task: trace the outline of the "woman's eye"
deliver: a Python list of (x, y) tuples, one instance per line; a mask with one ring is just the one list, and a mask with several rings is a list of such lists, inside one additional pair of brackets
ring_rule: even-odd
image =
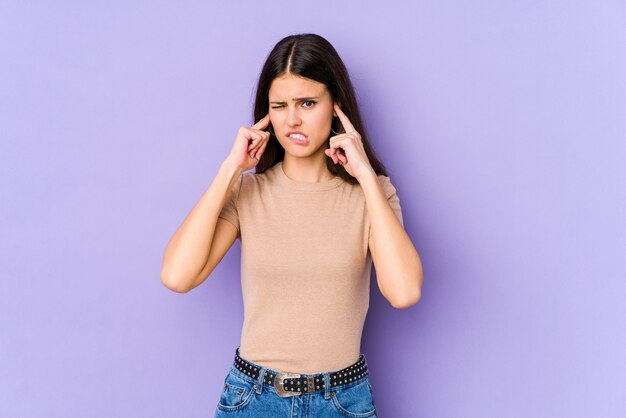
[[(305, 100), (307, 101), (303, 101), (303, 106), (306, 108), (312, 108), (316, 103), (315, 101), (311, 100)], [(275, 109), (280, 109), (285, 107), (285, 105), (277, 105), (270, 108)]]

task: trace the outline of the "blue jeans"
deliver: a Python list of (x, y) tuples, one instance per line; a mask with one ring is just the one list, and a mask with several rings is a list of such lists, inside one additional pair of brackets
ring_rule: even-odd
[(333, 371), (314, 375), (319, 377), (323, 376), (326, 383), (324, 391), (318, 391), (314, 393), (302, 393), (295, 396), (282, 397), (277, 394), (276, 388), (262, 381), (267, 370), (273, 373), (279, 372), (250, 362), (261, 369), (258, 380), (239, 371), (233, 364), (226, 376), (215, 414), (216, 418), (224, 417), (313, 418), (326, 418), (331, 417), (354, 418), (377, 417), (372, 388), (368, 374), (357, 380), (337, 386), (330, 387), (330, 375)]

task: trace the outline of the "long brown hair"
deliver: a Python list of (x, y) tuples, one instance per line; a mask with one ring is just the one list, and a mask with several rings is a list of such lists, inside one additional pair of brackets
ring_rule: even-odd
[[(352, 84), (345, 65), (334, 48), (326, 39), (319, 35), (310, 33), (287, 36), (277, 43), (268, 56), (261, 71), (257, 85), (254, 112), (254, 121), (258, 121), (269, 112), (269, 90), (272, 82), (275, 78), (288, 72), (292, 74), (310, 79), (324, 84), (330, 93), (332, 99), (339, 103), (343, 111), (361, 137), (366, 155), (375, 173), (387, 176), (386, 170), (382, 162), (378, 159), (368, 141)], [(256, 167), (255, 173), (262, 173), (284, 159), (284, 150), (273, 133)], [(359, 182), (348, 173), (342, 165), (335, 165), (331, 158), (325, 155), (326, 165), (330, 172), (341, 177), (346, 181), (355, 184)], [(341, 133), (345, 132), (338, 117), (333, 117), (332, 129)], [(335, 134), (330, 133), (326, 143), (328, 149), (330, 137)]]

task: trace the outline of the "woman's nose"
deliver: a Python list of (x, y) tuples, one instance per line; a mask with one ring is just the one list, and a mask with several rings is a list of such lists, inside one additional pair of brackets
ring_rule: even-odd
[(288, 110), (287, 121), (288, 125), (291, 126), (296, 126), (300, 124), (301, 120), (297, 109), (295, 108), (291, 108)]

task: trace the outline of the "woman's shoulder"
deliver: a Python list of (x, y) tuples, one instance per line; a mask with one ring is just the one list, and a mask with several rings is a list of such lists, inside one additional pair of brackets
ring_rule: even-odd
[(397, 193), (397, 190), (392, 181), (390, 177), (390, 176), (382, 174), (377, 174), (377, 177), (380, 183), (385, 194), (386, 198), (388, 198), (392, 196)]
[(247, 171), (242, 174), (242, 188), (250, 190), (261, 188), (273, 182), (275, 179), (274, 166), (260, 173), (252, 171)]

